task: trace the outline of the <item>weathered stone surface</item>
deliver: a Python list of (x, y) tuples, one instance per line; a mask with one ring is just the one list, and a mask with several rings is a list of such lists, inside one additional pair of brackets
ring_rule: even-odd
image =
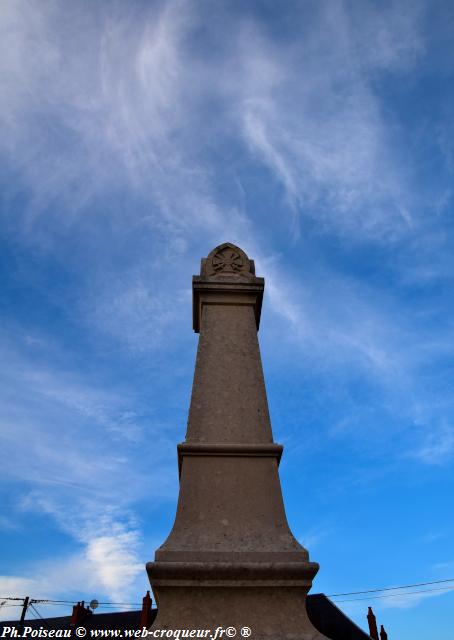
[[(272, 434), (256, 330), (253, 304), (244, 304), (242, 300), (240, 304), (208, 304), (203, 307), (203, 317), (198, 350), (186, 440), (204, 442), (258, 443), (272, 443)], [(230, 293), (224, 295), (231, 297)]]
[(155, 562), (148, 563), (147, 569), (158, 606), (158, 614), (152, 629), (238, 627), (249, 626), (255, 639), (321, 640), (325, 638), (313, 628), (306, 614), (305, 598), (319, 567), (292, 535), (286, 520), (278, 472), (282, 448), (273, 441), (257, 335), (260, 319), (264, 280), (256, 277), (254, 264), (241, 249), (227, 243), (214, 249), (202, 263), (201, 275), (193, 278), (194, 328), (200, 335), (186, 438), (178, 447), (180, 479), (180, 490), (175, 524), (168, 538), (155, 554)]

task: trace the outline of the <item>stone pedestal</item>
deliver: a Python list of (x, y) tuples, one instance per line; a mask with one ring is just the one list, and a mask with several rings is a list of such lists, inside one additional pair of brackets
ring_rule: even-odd
[(154, 561), (146, 566), (158, 607), (158, 614), (152, 629), (204, 629), (230, 626), (251, 628), (253, 639), (327, 640), (311, 624), (306, 613), (305, 598), (319, 565), (309, 562), (308, 553), (295, 539), (287, 525), (278, 472), (282, 446), (273, 442), (257, 335), (259, 325), (264, 285), (263, 279), (255, 276), (254, 264), (240, 248), (225, 243), (212, 251), (206, 260), (202, 260), (201, 275), (193, 278), (194, 328), (200, 335), (186, 439), (178, 448), (180, 488), (176, 519), (169, 537), (156, 552)]

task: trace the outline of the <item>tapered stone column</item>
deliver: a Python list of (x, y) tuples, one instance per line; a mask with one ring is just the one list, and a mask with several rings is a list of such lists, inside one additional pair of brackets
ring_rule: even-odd
[(309, 560), (308, 553), (295, 539), (287, 525), (278, 472), (278, 467), (283, 448), (273, 441), (257, 335), (265, 280), (255, 276), (254, 264), (241, 249), (228, 243), (215, 248), (202, 263), (201, 275), (193, 277), (193, 306), (194, 330), (200, 333), (186, 440), (178, 446), (180, 489), (176, 518), (171, 534), (155, 554), (155, 562), (146, 564), (149, 577), (158, 606), (158, 614), (152, 629), (203, 629), (234, 626), (239, 634), (242, 627), (251, 627), (253, 640), (270, 639), (320, 640), (326, 637), (314, 630), (306, 614), (305, 598), (319, 566)]

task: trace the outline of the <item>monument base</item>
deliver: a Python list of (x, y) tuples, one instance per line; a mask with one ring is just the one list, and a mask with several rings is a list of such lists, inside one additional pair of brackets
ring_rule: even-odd
[[(158, 608), (158, 614), (150, 630), (210, 630), (214, 639), (217, 629), (235, 628), (237, 638), (247, 637), (249, 628), (251, 640), (329, 640), (314, 628), (309, 619), (306, 610), (306, 596), (311, 586), (313, 577), (318, 569), (318, 564), (308, 562), (263, 564), (247, 563), (242, 566), (219, 563), (217, 579), (214, 566), (207, 567), (197, 563), (172, 563), (159, 562), (147, 564), (147, 568)], [(217, 637), (227, 638), (226, 632), (218, 631)], [(246, 635), (241, 634), (244, 628)]]

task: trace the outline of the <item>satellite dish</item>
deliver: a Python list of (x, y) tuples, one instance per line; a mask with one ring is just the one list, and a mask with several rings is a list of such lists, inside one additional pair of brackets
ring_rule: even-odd
[(94, 599), (92, 599), (89, 606), (90, 606), (91, 609), (94, 610), (99, 606), (99, 604), (98, 600)]

